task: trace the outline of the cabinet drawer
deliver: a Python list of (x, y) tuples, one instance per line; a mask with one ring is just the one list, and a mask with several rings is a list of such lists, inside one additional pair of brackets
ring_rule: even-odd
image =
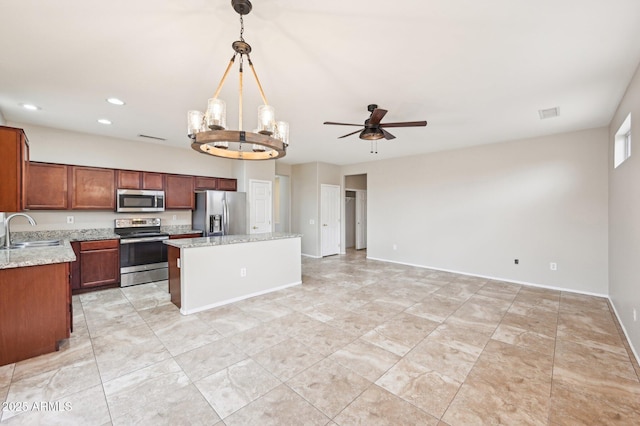
[(111, 248), (115, 248), (119, 247), (119, 240), (114, 239), (110, 240), (86, 241), (80, 243), (80, 250), (82, 251), (95, 250)]

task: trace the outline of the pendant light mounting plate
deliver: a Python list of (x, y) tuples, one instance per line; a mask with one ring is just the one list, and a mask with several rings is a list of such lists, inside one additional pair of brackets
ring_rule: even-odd
[(248, 0), (232, 0), (231, 2), (234, 9), (238, 14), (242, 15), (246, 15), (250, 13), (252, 9), (252, 5), (250, 1)]
[(241, 55), (246, 55), (250, 53), (252, 49), (250, 45), (244, 41), (242, 40), (237, 40), (232, 43), (232, 47), (236, 53), (240, 54)]

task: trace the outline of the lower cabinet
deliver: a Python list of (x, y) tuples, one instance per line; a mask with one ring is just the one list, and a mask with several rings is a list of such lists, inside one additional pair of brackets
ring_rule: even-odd
[(120, 282), (119, 245), (119, 240), (115, 239), (105, 240), (73, 242), (72, 246), (77, 259), (72, 265), (72, 289), (74, 293), (79, 293), (96, 289), (119, 286)]
[(0, 270), (0, 366), (16, 362), (58, 350), (60, 340), (69, 338), (72, 325), (71, 300), (69, 288), (69, 263), (58, 263), (44, 265), (5, 269)]

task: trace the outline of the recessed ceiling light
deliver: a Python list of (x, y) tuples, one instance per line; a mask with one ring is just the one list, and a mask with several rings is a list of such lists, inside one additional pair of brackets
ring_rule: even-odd
[(113, 123), (110, 120), (106, 119), (97, 119), (98, 123), (106, 125), (110, 125)]
[(27, 104), (24, 103), (20, 104), (22, 107), (28, 110), (35, 111), (40, 110), (41, 108), (37, 106), (32, 104)]
[(113, 97), (105, 99), (107, 102), (114, 105), (121, 106), (125, 105), (125, 102), (117, 98)]

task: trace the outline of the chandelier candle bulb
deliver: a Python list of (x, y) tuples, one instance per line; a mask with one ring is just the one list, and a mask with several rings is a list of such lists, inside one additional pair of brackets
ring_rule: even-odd
[(275, 137), (283, 142), (283, 144), (287, 145), (288, 147), (289, 143), (289, 126), (288, 122), (281, 121), (277, 121), (276, 123), (275, 132)]
[(198, 133), (203, 130), (203, 126), (204, 114), (200, 111), (192, 110), (188, 112), (188, 137), (193, 138)]
[(206, 123), (208, 128), (212, 130), (222, 130), (226, 128), (226, 105), (224, 101), (220, 99), (216, 98), (212, 98), (208, 100), (208, 106), (206, 114)]
[(275, 121), (275, 112), (273, 107), (269, 105), (260, 105), (258, 108), (258, 129), (259, 133), (263, 134), (270, 135), (274, 133)]

